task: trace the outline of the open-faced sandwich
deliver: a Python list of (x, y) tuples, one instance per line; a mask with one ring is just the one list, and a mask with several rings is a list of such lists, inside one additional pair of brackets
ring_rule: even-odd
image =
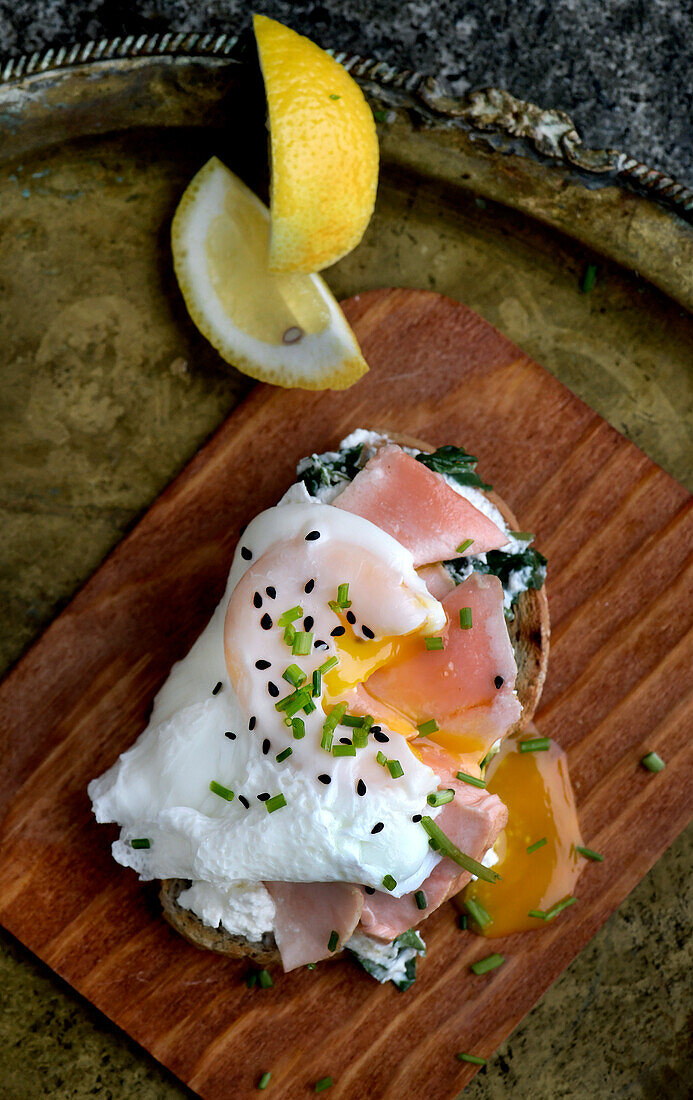
[(376, 979), (407, 988), (424, 945), (420, 924), (474, 877), (494, 881), (495, 843), (508, 818), (505, 804), (483, 786), (483, 768), (504, 737), (529, 723), (541, 692), (548, 652), (548, 614), (543, 585), (546, 564), (507, 507), (476, 474), (476, 459), (454, 446), (433, 450), (414, 440), (357, 429), (333, 452), (302, 459), (296, 481), (279, 503), (250, 521), (238, 544), (225, 593), (209, 624), (157, 694), (149, 724), (133, 747), (88, 788), (96, 819), (122, 826), (112, 855), (145, 879), (162, 879), (161, 896), (165, 918), (195, 945), (265, 965), (281, 961), (286, 971), (332, 957), (346, 947)]

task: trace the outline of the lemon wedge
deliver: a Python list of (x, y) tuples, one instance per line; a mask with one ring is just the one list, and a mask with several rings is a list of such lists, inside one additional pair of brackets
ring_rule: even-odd
[(271, 274), (268, 267), (270, 220), (268, 208), (218, 158), (212, 158), (194, 177), (181, 198), (172, 223), (172, 251), (177, 280), (193, 322), (225, 360), (252, 377), (278, 386), (311, 389), (346, 389), (368, 370), (354, 335), (325, 282), (316, 274)]
[(377, 188), (379, 149), (373, 114), (357, 83), (342, 66), (310, 40), (267, 16), (254, 15), (253, 22), (268, 104), (271, 145), (271, 201), (270, 270), (277, 272), (315, 272), (337, 261), (359, 244), (373, 212)]

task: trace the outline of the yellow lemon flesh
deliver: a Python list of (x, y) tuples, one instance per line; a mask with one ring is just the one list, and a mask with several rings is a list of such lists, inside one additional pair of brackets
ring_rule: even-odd
[(354, 335), (324, 281), (315, 274), (271, 274), (268, 267), (269, 210), (218, 158), (212, 158), (190, 182), (177, 208), (172, 225), (172, 251), (177, 280), (192, 320), (225, 360), (252, 377), (280, 386), (310, 389), (346, 389), (368, 370)]
[(360, 242), (373, 211), (377, 186), (379, 151), (373, 115), (358, 85), (340, 64), (308, 39), (266, 16), (254, 15), (253, 22), (267, 98), (271, 139), (271, 203), (270, 270), (277, 272), (315, 272), (339, 260)]

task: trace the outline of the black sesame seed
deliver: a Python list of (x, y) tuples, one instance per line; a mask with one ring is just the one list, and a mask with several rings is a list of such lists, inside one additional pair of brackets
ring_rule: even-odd
[(494, 679), (494, 684), (497, 689), (499, 689), (503, 686), (504, 680), (503, 676), (497, 675)]
[(315, 579), (311, 579), (304, 585), (304, 591), (307, 595), (313, 591), (315, 584)]
[(364, 888), (366, 893), (372, 896), (375, 892), (375, 888), (369, 886), (365, 886)]
[(340, 737), (339, 740), (341, 744), (345, 744), (348, 745), (352, 744), (351, 738), (347, 737)]
[(276, 684), (270, 681), (267, 685), (267, 689), (270, 696), (274, 698), (278, 697), (279, 693), (279, 689)]
[(230, 740), (234, 740), (236, 739), (236, 735), (234, 732), (230, 731), (226, 731), (224, 736)]
[(244, 560), (248, 561), (252, 559), (252, 552), (248, 547), (242, 546), (241, 549), (241, 555)]
[(371, 834), (376, 834), (384, 829), (384, 823), (379, 822), (371, 829)]
[(248, 799), (243, 795), (239, 795), (238, 798), (242, 805), (247, 809), (248, 809), (250, 804), (249, 803)]
[(320, 532), (316, 530), (313, 530), (306, 535), (305, 538), (306, 541), (314, 541), (320, 538)]
[(348, 610), (346, 613), (346, 618), (348, 622), (353, 626), (356, 622), (356, 617), (352, 611)]
[(254, 729), (256, 725), (256, 716), (251, 716), (249, 720), (248, 727), (250, 731), (254, 730)]
[(222, 685), (223, 686), (221, 681), (218, 681), (212, 691), (212, 695), (217, 696), (222, 689)]
[(304, 620), (304, 631), (309, 633), (312, 629), (314, 624), (314, 618), (311, 616), (307, 616)]
[(264, 670), (270, 667), (271, 662), (261, 659), (255, 662), (255, 667), (260, 670)]
[(262, 607), (262, 597), (260, 593), (256, 591), (253, 597), (253, 605), (258, 609)]
[(265, 590), (267, 596), (271, 599), (276, 599), (276, 589), (272, 586), (268, 586)]
[(333, 637), (337, 637), (345, 634), (345, 628), (341, 625), (334, 628), (329, 634)]
[(318, 779), (322, 784), (328, 785), (331, 781), (331, 777), (325, 773), (318, 775)]
[(328, 649), (329, 647), (327, 643), (323, 640), (319, 639), (314, 642), (314, 648), (319, 649)]
[(378, 725), (375, 725), (371, 726), (370, 731), (373, 735), (375, 735), (381, 732), (381, 727)]
[(366, 625), (362, 625), (362, 631), (365, 637), (370, 639), (374, 639), (375, 635), (373, 631)]
[(356, 789), (359, 796), (365, 796), (367, 788), (363, 780), (359, 778)]
[(269, 630), (272, 626), (272, 620), (269, 614), (265, 613), (262, 617), (260, 621), (261, 627), (265, 630)]
[(262, 802), (266, 801), (270, 798), (270, 794), (266, 792), (257, 795), (257, 799)]
[(381, 743), (386, 743), (390, 740), (388, 736), (379, 728), (377, 732), (373, 734), (375, 740)]
[(265, 756), (270, 752), (271, 744), (269, 738), (265, 738), (262, 743), (262, 751)]
[(422, 814), (415, 814), (412, 818), (412, 822), (416, 823), (420, 822), (422, 818)]

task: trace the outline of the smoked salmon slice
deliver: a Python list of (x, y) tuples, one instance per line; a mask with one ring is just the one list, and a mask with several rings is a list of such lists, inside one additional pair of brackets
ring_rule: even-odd
[(304, 882), (266, 882), (265, 885), (276, 905), (274, 933), (284, 970), (288, 972), (300, 966), (327, 958), (333, 953), (327, 948), (332, 932), (337, 930), (339, 947), (350, 938), (358, 923), (363, 905), (363, 893), (361, 887), (341, 882), (308, 883)]
[[(496, 739), (504, 737), (520, 716), (522, 708), (514, 692), (517, 668), (503, 612), (503, 592), (501, 582), (493, 575), (473, 573), (442, 600), (447, 622), (441, 634), (444, 644), (443, 650), (421, 650), (397, 663), (388, 664), (373, 673), (362, 687), (372, 698), (404, 715), (415, 726), (433, 721), (439, 728), (428, 736), (454, 755), (476, 751), (479, 761)], [(460, 611), (471, 626), (461, 627)]]
[(499, 527), (445, 482), (442, 476), (430, 470), (396, 445), (388, 444), (379, 450), (334, 501), (334, 506), (364, 517), (390, 534), (411, 552), (416, 566), (455, 558), (458, 545), (472, 538), (471, 552), (478, 554), (502, 547), (508, 542), (508, 537)]

